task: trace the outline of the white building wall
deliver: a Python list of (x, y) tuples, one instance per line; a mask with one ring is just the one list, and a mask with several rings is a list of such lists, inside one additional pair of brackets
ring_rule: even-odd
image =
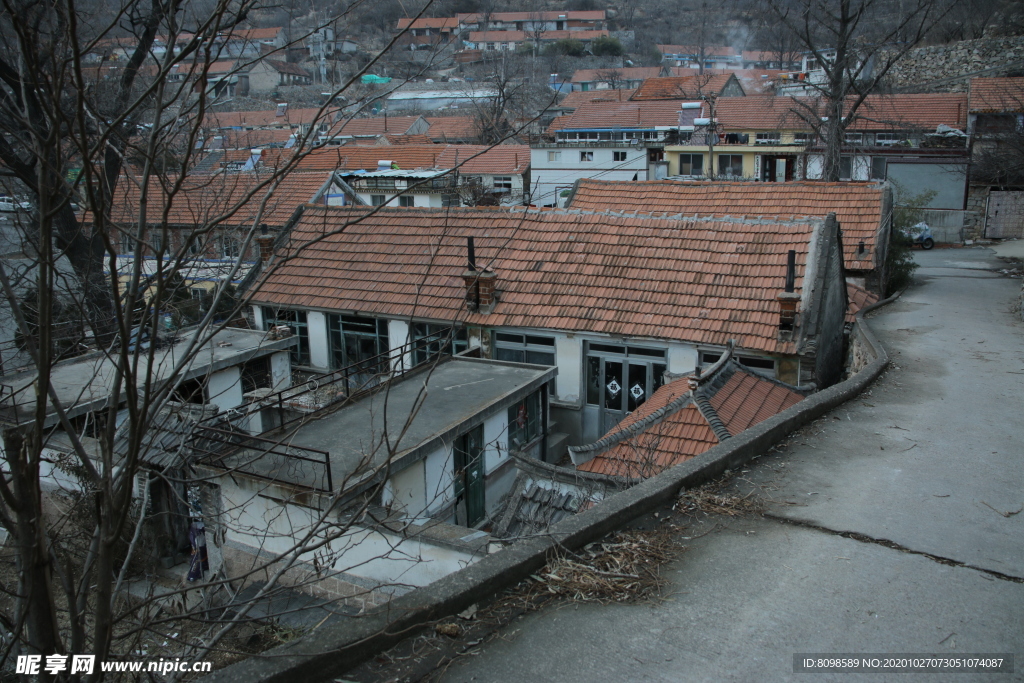
[(311, 363), (314, 367), (326, 370), (330, 366), (329, 355), (329, 345), (327, 319), (327, 314), (317, 311), (307, 311), (307, 323), (310, 349)]
[(216, 405), (222, 411), (239, 405), (243, 402), (242, 387), (240, 377), (240, 367), (234, 366), (214, 373), (210, 375), (207, 386), (207, 401)]
[(424, 461), (425, 488), (426, 506), (428, 513), (433, 513), (445, 507), (454, 499), (454, 466), (452, 450), (452, 443), (446, 443), (440, 448), (431, 453)]
[(580, 404), (581, 399), (580, 395), (582, 386), (583, 354), (583, 346), (582, 339), (576, 336), (557, 335), (555, 339), (556, 364), (558, 371), (555, 382), (556, 390), (552, 400), (562, 403)]
[(393, 319), (388, 321), (388, 325), (389, 347), (391, 350), (392, 367), (393, 371), (400, 371), (403, 367), (407, 369), (412, 366), (412, 354), (408, 353), (404, 354), (404, 357), (400, 357), (396, 350), (405, 345), (411, 341), (409, 326), (406, 321)]
[[(563, 191), (571, 189), (577, 179), (594, 178), (613, 181), (632, 181), (635, 174), (640, 181), (647, 180), (647, 150), (628, 147), (568, 147), (531, 149), (532, 203), (541, 206), (551, 205), (557, 202), (557, 206), (564, 207), (566, 198), (559, 196)], [(614, 161), (614, 152), (626, 152), (626, 161)], [(593, 153), (593, 161), (581, 161), (581, 152)], [(557, 158), (549, 158), (549, 152), (557, 153)]]
[(670, 343), (668, 347), (668, 352), (667, 356), (668, 364), (668, 372), (675, 374), (691, 373), (697, 366), (699, 361), (699, 353), (696, 347), (688, 344), (676, 343)]
[(264, 324), (262, 307), (258, 305), (253, 305), (252, 307), (254, 325), (257, 330), (264, 330)]
[(271, 355), (271, 367), (272, 389), (278, 391), (288, 388), (291, 384), (291, 376), (290, 353), (287, 351), (281, 351)]

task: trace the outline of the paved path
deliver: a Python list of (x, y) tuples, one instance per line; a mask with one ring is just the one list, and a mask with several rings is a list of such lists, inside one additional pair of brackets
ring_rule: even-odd
[(1009, 313), (1021, 283), (991, 272), (1006, 265), (985, 248), (920, 252), (917, 282), (899, 301), (875, 314), (871, 323), (894, 359), (894, 365), (867, 393), (799, 432), (785, 448), (757, 460), (735, 485), (741, 490), (753, 489), (768, 503), (769, 517), (713, 520), (718, 530), (695, 540), (669, 569), (671, 599), (653, 606), (570, 605), (534, 614), (505, 629), (499, 638), (449, 667), (444, 681), (813, 681), (902, 680), (907, 676), (867, 674), (794, 675), (793, 653), (1015, 653), (1016, 674), (929, 674), (927, 681), (1024, 680), (1024, 516), (1024, 501), (1024, 325)]

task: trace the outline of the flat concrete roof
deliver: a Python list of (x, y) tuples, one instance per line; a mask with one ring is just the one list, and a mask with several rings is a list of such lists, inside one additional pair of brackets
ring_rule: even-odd
[[(159, 380), (181, 373), (186, 380), (202, 376), (289, 348), (295, 341), (294, 337), (277, 340), (268, 340), (266, 332), (232, 328), (226, 328), (207, 341), (187, 365), (183, 365), (186, 354), (191, 350), (196, 330), (181, 331), (173, 343), (156, 349), (154, 353), (154, 377)], [(52, 368), (51, 383), (69, 418), (103, 408), (106, 404), (113, 388), (117, 356), (100, 351), (59, 363)], [(0, 385), (4, 386), (3, 398), (0, 402), (0, 420), (25, 423), (33, 421), (35, 371), (28, 371), (0, 377)], [(148, 352), (144, 350), (140, 352), (138, 375), (144, 381)], [(47, 424), (55, 424), (58, 420), (52, 408), (48, 413)]]
[(393, 471), (402, 470), (414, 461), (425, 457), (443, 442), (447, 442), (536, 390), (556, 375), (557, 368), (469, 358), (454, 358), (436, 366), (432, 371), (415, 372), (400, 381), (394, 381), (374, 394), (304, 425), (285, 441), (288, 445), (330, 452), (331, 472), (335, 488), (349, 488), (372, 478), (372, 469), (386, 462), (390, 454)]

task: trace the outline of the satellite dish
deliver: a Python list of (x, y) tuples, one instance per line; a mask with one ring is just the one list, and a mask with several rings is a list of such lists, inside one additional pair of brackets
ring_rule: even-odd
[(642, 149), (644, 146), (643, 141), (639, 138), (633, 138), (632, 143), (633, 147), (637, 149)]

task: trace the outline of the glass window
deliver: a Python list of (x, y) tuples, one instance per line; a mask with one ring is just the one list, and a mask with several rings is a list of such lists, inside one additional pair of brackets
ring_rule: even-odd
[(768, 132), (764, 133), (757, 133), (756, 136), (755, 144), (762, 145), (775, 145), (779, 144), (780, 138), (780, 134), (777, 132)]
[(294, 310), (275, 310), (269, 307), (263, 307), (264, 329), (269, 330), (276, 325), (284, 325), (289, 327), (297, 338), (297, 344), (292, 346), (290, 350), (292, 363), (299, 365), (308, 365), (310, 361), (309, 339), (306, 312)]
[(729, 177), (734, 177), (738, 178), (743, 176), (743, 155), (720, 154), (718, 159), (719, 165), (718, 171), (720, 176)]
[(508, 422), (509, 450), (520, 450), (542, 435), (543, 418), (542, 409), (541, 389), (525, 397), (517, 403), (508, 408)]
[(580, 151), (580, 162), (589, 162), (593, 161), (593, 151)]
[(384, 204), (386, 199), (385, 195), (371, 195), (371, 206), (380, 206)]
[(120, 242), (120, 255), (126, 255), (133, 254), (135, 250), (135, 240), (134, 235), (129, 232), (122, 232)]
[(495, 176), (493, 180), (493, 187), (496, 189), (512, 189), (512, 176)]
[(240, 245), (238, 239), (231, 235), (221, 235), (221, 254), (222, 258), (227, 259), (237, 258), (240, 254)]
[(399, 206), (404, 207), (414, 207), (414, 197), (407, 195), (403, 195), (399, 197)]
[(612, 152), (612, 159), (615, 161), (626, 161), (626, 152)]
[(841, 179), (851, 179), (853, 174), (852, 168), (853, 160), (853, 156), (840, 156), (839, 174)]
[(872, 179), (883, 180), (886, 178), (887, 166), (887, 162), (886, 157), (878, 156), (874, 156), (871, 160), (871, 175)]
[(895, 133), (876, 133), (875, 138), (876, 144), (885, 146), (898, 144), (899, 140), (899, 136)]
[(561, 151), (547, 151), (547, 160), (550, 162), (560, 161), (561, 157)]
[(499, 360), (549, 366), (555, 366), (555, 339), (551, 337), (505, 333), (495, 333), (495, 358)]
[(328, 318), (331, 369), (339, 369), (370, 360), (387, 353), (389, 348), (387, 320), (365, 317), (330, 314)]
[(460, 328), (453, 331), (450, 325), (423, 323), (414, 323), (412, 339), (414, 343), (426, 338), (431, 337), (428, 341), (416, 345), (413, 350), (414, 366), (432, 359), (442, 352), (454, 355), (462, 352), (468, 349), (468, 338), (465, 328)]
[(686, 176), (699, 176), (703, 175), (703, 154), (679, 154), (679, 175)]

